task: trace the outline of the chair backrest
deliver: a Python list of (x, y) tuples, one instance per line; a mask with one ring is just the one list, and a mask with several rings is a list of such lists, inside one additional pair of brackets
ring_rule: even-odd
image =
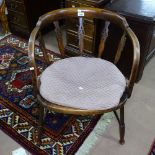
[[(79, 23), (77, 33), (78, 31), (79, 45), (79, 53), (83, 55), (84, 43), (84, 29), (83, 22), (84, 24), (84, 19), (93, 19), (104, 20), (105, 22), (104, 26), (101, 32), (101, 35), (99, 43), (98, 52), (97, 56), (102, 57), (105, 47), (106, 41), (108, 37), (109, 25), (112, 23), (116, 25), (122, 29), (123, 33), (118, 44), (118, 47), (115, 55), (114, 62), (116, 65), (119, 60), (124, 47), (126, 42), (126, 38), (128, 37), (131, 41), (132, 45), (133, 57), (133, 61), (131, 69), (131, 73), (129, 78), (128, 87), (129, 95), (131, 94), (132, 90), (135, 80), (139, 63), (140, 51), (138, 39), (130, 28), (125, 18), (115, 13), (102, 9), (85, 7), (83, 8), (68, 8), (56, 10), (48, 13), (40, 17), (36, 25), (36, 26), (32, 32), (29, 41), (29, 56), (31, 57), (30, 64), (32, 66), (32, 70), (34, 70), (34, 75), (37, 80), (37, 74), (35, 62), (34, 51), (35, 41), (38, 36), (39, 40), (39, 44), (48, 65), (50, 62), (48, 58), (48, 54), (46, 52), (45, 44), (44, 40), (42, 36), (42, 32), (41, 30), (45, 27), (46, 27), (52, 23), (54, 24), (55, 28), (56, 36), (60, 53), (61, 53), (62, 57), (65, 57), (65, 47), (60, 24), (59, 21), (64, 20), (76, 18), (78, 18)], [(36, 80), (36, 87), (38, 85)]]

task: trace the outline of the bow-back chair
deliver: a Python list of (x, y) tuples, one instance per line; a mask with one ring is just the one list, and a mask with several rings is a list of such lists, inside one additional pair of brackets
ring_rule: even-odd
[(7, 17), (6, 12), (7, 14), (7, 9), (5, 4), (5, 0), (0, 0), (0, 19), (2, 27), (2, 31), (5, 33), (8, 33), (9, 31), (9, 29)]
[[(38, 103), (40, 104), (38, 132), (38, 139), (39, 141), (43, 128), (43, 122), (46, 110), (49, 110), (65, 114), (84, 115), (95, 115), (113, 111), (118, 121), (120, 133), (120, 144), (124, 143), (125, 126), (124, 119), (124, 104), (131, 95), (135, 80), (139, 63), (140, 49), (138, 40), (136, 36), (129, 26), (125, 18), (115, 13), (102, 9), (85, 7), (83, 8), (66, 8), (53, 11), (41, 16), (38, 21), (29, 38), (28, 53), (30, 60), (30, 70), (32, 70), (33, 78), (33, 84)], [(85, 37), (83, 24), (86, 19), (91, 19), (104, 20), (105, 22), (100, 38), (97, 57), (89, 57), (83, 53), (84, 45), (85, 47), (84, 40)], [(73, 57), (66, 55), (65, 50), (64, 38), (62, 34), (60, 21), (65, 19), (66, 24), (68, 19), (72, 20), (73, 18), (77, 18), (79, 22), (77, 30), (79, 41), (79, 55)], [(111, 23), (115, 24), (122, 29), (123, 33), (118, 44), (118, 47), (116, 51), (116, 55), (113, 63), (100, 58), (104, 55), (104, 50), (108, 36), (108, 28)], [(59, 50), (61, 55), (61, 59), (53, 63), (50, 62), (48, 53), (45, 47), (45, 42), (42, 33), (42, 29), (53, 22), (55, 29)], [(126, 37), (130, 40), (132, 45), (133, 59), (130, 76), (127, 80), (121, 72), (116, 66), (120, 58), (121, 53), (125, 52), (123, 48), (126, 42)], [(37, 38), (41, 49), (43, 53), (43, 58), (48, 65), (38, 78), (37, 67), (35, 60), (35, 42)], [(120, 110), (119, 115), (115, 110)]]

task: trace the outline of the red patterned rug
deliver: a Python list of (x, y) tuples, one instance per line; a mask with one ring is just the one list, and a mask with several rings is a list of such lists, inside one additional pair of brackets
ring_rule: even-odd
[[(44, 124), (44, 133), (42, 137), (42, 143), (39, 145), (35, 143), (37, 122), (38, 122), (38, 105), (33, 95), (32, 87), (31, 82), (31, 71), (29, 70), (28, 63), (29, 60), (27, 54), (27, 41), (17, 37), (13, 35), (9, 35), (0, 41), (0, 99), (0, 126), (3, 131), (9, 135), (15, 140), (25, 147), (29, 151), (39, 155), (44, 154), (58, 155), (73, 154), (78, 150), (86, 138), (92, 130), (96, 124), (100, 117), (100, 116), (88, 117), (69, 115), (64, 115), (52, 112), (47, 113)], [(40, 73), (45, 66), (42, 57), (42, 53), (37, 45), (35, 48), (35, 53), (37, 58), (38, 70)], [(55, 61), (60, 59), (58, 55), (53, 52), (49, 51), (51, 61)]]

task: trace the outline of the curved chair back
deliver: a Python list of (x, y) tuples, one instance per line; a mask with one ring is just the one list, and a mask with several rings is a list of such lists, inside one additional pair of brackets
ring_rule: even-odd
[[(46, 111), (46, 109), (67, 114), (86, 115), (104, 114), (102, 113), (113, 111), (117, 119), (119, 124), (120, 134), (120, 143), (124, 144), (125, 125), (124, 120), (124, 105), (128, 97), (130, 97), (134, 84), (138, 68), (140, 55), (140, 49), (138, 39), (130, 28), (125, 18), (117, 14), (103, 9), (93, 8), (67, 8), (65, 9), (61, 9), (50, 12), (40, 17), (34, 29), (31, 34), (29, 41), (28, 52), (30, 60), (30, 64), (33, 75), (33, 84), (37, 99), (40, 106), (39, 111), (38, 139), (41, 144), (41, 135), (43, 128), (43, 122)], [(94, 70), (103, 73), (105, 73), (100, 76), (102, 74), (95, 74), (97, 77), (105, 77), (105, 80), (99, 80), (101, 83), (99, 85), (103, 87), (96, 93), (103, 91), (99, 97), (96, 97), (100, 99), (92, 102), (98, 102), (96, 108), (89, 109), (88, 106), (92, 99), (93, 94), (86, 94), (86, 98), (91, 100), (85, 100), (80, 104), (84, 97), (84, 95), (80, 96), (80, 101), (76, 99), (80, 93), (75, 93), (76, 95), (71, 96), (70, 90), (74, 92), (76, 90), (71, 87), (66, 87), (72, 83), (76, 83), (79, 79), (75, 77), (81, 72), (76, 72), (74, 79), (68, 80), (68, 76), (69, 72), (74, 73), (74, 68), (68, 69), (70, 66), (75, 65), (72, 63), (66, 66), (69, 67), (66, 69), (65, 63), (61, 63), (67, 60), (66, 59), (58, 61), (58, 65), (60, 61), (63, 68), (54, 71), (49, 67), (53, 67), (55, 65), (50, 65), (41, 76), (40, 80), (41, 86), (46, 85), (45, 89), (42, 90), (46, 94), (50, 91), (49, 97), (53, 96), (52, 99), (46, 99), (46, 96), (41, 95), (41, 91), (39, 88), (39, 84), (37, 72), (37, 67), (35, 61), (35, 42), (38, 37), (39, 44), (45, 60), (46, 64), (50, 64), (49, 55), (46, 50), (45, 43), (42, 33), (44, 28), (51, 25), (52, 22), (55, 27), (56, 36), (60, 53), (63, 58), (67, 57), (65, 50), (65, 44), (63, 34), (61, 30), (61, 23), (65, 18), (65, 23), (69, 22), (73, 20), (74, 17), (79, 23), (74, 26), (78, 28), (77, 29), (79, 55), (84, 55), (85, 37), (85, 29), (84, 24), (85, 20), (104, 20), (104, 26), (101, 26), (101, 30), (99, 40), (99, 44), (98, 48), (97, 57), (103, 57), (106, 45), (108, 43), (107, 39), (109, 38), (109, 27), (112, 23), (116, 25), (121, 29), (123, 33), (119, 40), (115, 40), (118, 44), (115, 55), (113, 63), (117, 64), (119, 61), (127, 39), (129, 39), (132, 45), (131, 51), (133, 56), (132, 65), (129, 79), (127, 83), (124, 77), (118, 69), (115, 73), (107, 66), (106, 70), (102, 65), (102, 72), (98, 68), (99, 65), (96, 65), (96, 67), (89, 75), (94, 75), (94, 71)], [(105, 104), (108, 104), (103, 108), (99, 108), (98, 105), (102, 105), (105, 100), (100, 100), (102, 97), (104, 92), (106, 92), (111, 95), (118, 91), (118, 89), (114, 89), (114, 91), (109, 91), (104, 89), (105, 87), (109, 87), (117, 85), (118, 83), (123, 86), (123, 94), (119, 98), (115, 105), (109, 106), (109, 101)], [(66, 106), (66, 102), (69, 102), (70, 98), (73, 98), (72, 103), (75, 99), (76, 102), (70, 104), (70, 106)], [(58, 102), (53, 100), (56, 94), (56, 92), (61, 95), (58, 98)], [(83, 67), (78, 65), (85, 64), (86, 63), (77, 63), (76, 69), (79, 67), (78, 71)], [(58, 85), (62, 82), (62, 87), (58, 87), (58, 92), (57, 87), (52, 86), (55, 84)], [(82, 105), (83, 108), (75, 107), (76, 103)], [(59, 100), (60, 99), (65, 98), (65, 102), (62, 104), (58, 104), (63, 100)], [(118, 78), (123, 77), (122, 80), (113, 83)], [(116, 110), (120, 108), (120, 114), (118, 117)], [(60, 72), (68, 73), (60, 77)], [(84, 75), (87, 75), (86, 70), (82, 70), (84, 73)], [(90, 93), (96, 86), (94, 83), (95, 87), (91, 87), (91, 91), (89, 90)], [(101, 84), (103, 81), (110, 85)], [(86, 81), (90, 77), (84, 76)], [(114, 65), (108, 62), (110, 64), (115, 68), (117, 68)], [(95, 59), (101, 62), (104, 62), (99, 59)], [(109, 97), (106, 93), (105, 98)], [(112, 76), (118, 74), (121, 76)], [(63, 89), (64, 95), (61, 94)], [(52, 73), (56, 71), (56, 75)], [(112, 85), (108, 83), (112, 81)], [(91, 65), (95, 66), (93, 62)], [(52, 74), (45, 74), (49, 72)], [(68, 58), (69, 60), (74, 58)], [(69, 95), (69, 98), (65, 97)], [(55, 89), (52, 91), (53, 88), (57, 88)], [(50, 83), (52, 85), (49, 87)], [(112, 100), (114, 97), (112, 95)], [(86, 62), (86, 58), (84, 58)], [(91, 70), (92, 68), (87, 70)], [(64, 81), (66, 82), (64, 85)], [(113, 46), (113, 44), (110, 45)], [(58, 79), (58, 81), (55, 80)]]

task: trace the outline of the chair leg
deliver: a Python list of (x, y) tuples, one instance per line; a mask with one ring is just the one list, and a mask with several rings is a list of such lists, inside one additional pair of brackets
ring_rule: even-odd
[(124, 138), (125, 134), (125, 129), (124, 116), (124, 104), (120, 109), (120, 122), (119, 126), (120, 136), (120, 142), (119, 140), (120, 144), (124, 144), (125, 142)]
[(39, 120), (38, 133), (38, 141), (37, 139), (38, 144), (41, 144), (41, 136), (43, 131), (43, 127), (44, 115), (44, 108), (40, 103), (39, 108)]
[(5, 16), (4, 14), (1, 20), (2, 30), (4, 34), (7, 34), (9, 32), (9, 28), (7, 18), (6, 14)]

